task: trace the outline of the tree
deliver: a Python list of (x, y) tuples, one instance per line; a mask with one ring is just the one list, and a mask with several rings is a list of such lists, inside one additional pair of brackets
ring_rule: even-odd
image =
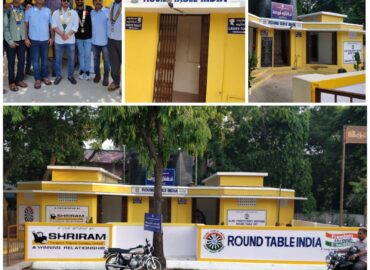
[(40, 107), (36, 106), (27, 107), (15, 106), (4, 107), (4, 170), (3, 177), (4, 181), (24, 179), (29, 180), (48, 180), (49, 172), (44, 168), (48, 165), (63, 164), (78, 164), (84, 161), (84, 152), (83, 145), (86, 140), (94, 136), (94, 128), (91, 124), (91, 118), (95, 109), (88, 107), (56, 107), (44, 106)]
[[(180, 148), (187, 151), (192, 154), (200, 155), (206, 150), (207, 142), (212, 137), (207, 123), (208, 119), (214, 112), (214, 108), (206, 107), (142, 106), (144, 107), (103, 107), (99, 108), (99, 124), (103, 139), (109, 138), (113, 140), (116, 145), (129, 144), (135, 147), (139, 154), (140, 161), (147, 166), (150, 170), (154, 169), (155, 180), (154, 191), (154, 199), (153, 212), (157, 214), (162, 214), (162, 175), (164, 167), (167, 163), (172, 152)], [(163, 233), (154, 232), (153, 237), (153, 242), (155, 255), (159, 258), (164, 266), (166, 265), (163, 250)]]

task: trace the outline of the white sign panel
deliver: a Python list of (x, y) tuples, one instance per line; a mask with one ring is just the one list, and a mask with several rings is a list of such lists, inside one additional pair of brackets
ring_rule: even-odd
[(360, 55), (360, 58), (362, 58), (362, 46), (361, 42), (344, 42), (344, 64), (352, 64), (356, 63), (355, 59), (355, 55), (357, 51)]
[(46, 222), (58, 222), (79, 223), (86, 223), (88, 220), (88, 207), (82, 206), (46, 206)]
[(26, 226), (26, 235), (25, 239), (26, 243), (26, 260), (49, 259), (59, 259), (57, 260), (70, 259), (80, 260), (87, 259), (104, 259), (104, 249), (110, 246), (111, 238), (110, 231), (110, 225), (80, 225), (66, 224), (65, 226), (49, 225), (28, 223)]
[(351, 246), (357, 239), (357, 228), (349, 228), (349, 230), (338, 230), (334, 228), (327, 228), (307, 230), (298, 230), (295, 228), (280, 230), (273, 228), (261, 228), (257, 229), (249, 228), (232, 229), (232, 227), (220, 226), (200, 226), (200, 239), (198, 240), (199, 250), (198, 258), (201, 260), (207, 260), (211, 261), (215, 259), (246, 261), (268, 261), (279, 262), (288, 261), (294, 263), (325, 263), (325, 258), (331, 249), (345, 248)]
[[(188, 193), (187, 189), (174, 187), (162, 187), (162, 193), (165, 195), (184, 195), (188, 194)], [(148, 186), (144, 187), (133, 187), (132, 189), (132, 193), (135, 194), (154, 194), (154, 187), (152, 186)]]
[(228, 224), (226, 225), (237, 226), (265, 226), (266, 224), (266, 211), (262, 210), (228, 210)]
[(36, 222), (40, 221), (40, 206), (36, 205), (19, 205), (18, 216), (19, 231), (20, 230), (24, 231), (24, 226), (25, 222)]

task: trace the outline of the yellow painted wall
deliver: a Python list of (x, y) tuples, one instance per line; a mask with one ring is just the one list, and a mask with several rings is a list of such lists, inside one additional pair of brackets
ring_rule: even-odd
[[(144, 222), (144, 214), (149, 212), (149, 197), (128, 197), (128, 205), (127, 222), (136, 222), (140, 223)], [(141, 199), (141, 204), (135, 204), (133, 203), (134, 199), (135, 198)]]
[(244, 18), (245, 14), (211, 14), (210, 21), (209, 46), (207, 85), (206, 102), (245, 102), (245, 35), (239, 34), (227, 34), (227, 28), (228, 18)]
[[(291, 62), (291, 67), (296, 68), (301, 68), (306, 65), (306, 32), (304, 31), (291, 31), (290, 40), (291, 38), (291, 58), (290, 56)], [(296, 37), (297, 32), (301, 32), (301, 37)]]
[(158, 13), (137, 13), (127, 12), (125, 16), (138, 16), (143, 17), (143, 21), (142, 30), (125, 30), (125, 41), (126, 45), (125, 50), (125, 60), (126, 102), (152, 102), (153, 100), (154, 82), (156, 63), (158, 39), (159, 37), (159, 19), (160, 17)]
[(114, 183), (118, 183), (117, 179), (112, 177), (111, 175), (99, 171), (81, 170), (69, 170), (65, 169), (67, 170), (52, 170), (52, 181), (55, 182), (59, 182), (57, 181), (64, 182), (95, 182)]
[[(171, 198), (171, 223), (192, 223), (192, 199), (190, 198)], [(186, 204), (178, 204), (179, 200), (187, 201), (186, 202)]]
[[(274, 226), (278, 220), (278, 200), (266, 199), (256, 199), (256, 206), (239, 206), (236, 199), (230, 198), (225, 199), (220, 199), (220, 220), (219, 225), (224, 224), (222, 225), (227, 225), (227, 210), (266, 210), (266, 226)], [(288, 204), (284, 207), (280, 207), (280, 225), (284, 226), (287, 224), (291, 224), (294, 216), (294, 201), (288, 200)]]
[[(359, 33), (358, 32), (355, 38), (350, 38), (349, 33), (347, 32), (338, 32), (338, 66), (342, 68), (345, 68), (348, 72), (350, 71), (354, 71), (354, 65), (352, 64), (344, 64), (344, 55), (343, 51), (344, 49), (344, 42), (359, 42), (362, 44), (362, 48), (363, 52), (362, 55), (364, 55), (365, 54), (363, 42), (363, 34)], [(364, 57), (362, 60), (364, 61)]]
[[(40, 205), (40, 222), (46, 222), (46, 206), (87, 206), (89, 210), (89, 218), (92, 218), (94, 224), (97, 222), (97, 195), (91, 195), (77, 194), (77, 202), (60, 202), (58, 199), (58, 194), (54, 193), (53, 194), (49, 193), (34, 193), (34, 200), (28, 201), (24, 194), (25, 193), (18, 193), (17, 198), (17, 209), (19, 209), (19, 205)], [(24, 238), (24, 231), (19, 231), (21, 240)], [(19, 225), (19, 215), (17, 212), (17, 225)]]
[(263, 176), (220, 176), (220, 186), (233, 186), (258, 187), (263, 187), (264, 180)]

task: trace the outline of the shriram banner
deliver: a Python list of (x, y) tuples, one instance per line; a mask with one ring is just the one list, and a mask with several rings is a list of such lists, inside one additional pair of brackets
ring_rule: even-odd
[(244, 228), (240, 227), (208, 226), (200, 226), (198, 245), (199, 254), (198, 255), (199, 260), (212, 261), (212, 260), (241, 261), (281, 262), (304, 263), (325, 263), (325, 258), (331, 250), (349, 247), (357, 240), (357, 228), (318, 228), (306, 229), (288, 228), (280, 229), (273, 227), (260, 227), (256, 229), (251, 227)]
[(104, 249), (111, 246), (111, 226), (106, 224), (64, 224), (32, 223), (26, 223), (25, 246), (25, 259), (33, 261), (49, 259), (72, 260), (80, 261), (81, 260), (103, 260)]

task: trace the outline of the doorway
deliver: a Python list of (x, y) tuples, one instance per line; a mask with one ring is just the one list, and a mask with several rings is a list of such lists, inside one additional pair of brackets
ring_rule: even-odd
[(274, 67), (290, 66), (290, 31), (284, 30), (274, 30)]
[(307, 42), (306, 46), (307, 54), (307, 64), (316, 64), (337, 65), (337, 32), (307, 32)]
[(209, 38), (209, 15), (176, 15), (162, 14), (160, 20), (159, 39), (157, 53), (156, 69), (154, 87), (154, 102), (205, 102), (207, 81), (208, 48)]

